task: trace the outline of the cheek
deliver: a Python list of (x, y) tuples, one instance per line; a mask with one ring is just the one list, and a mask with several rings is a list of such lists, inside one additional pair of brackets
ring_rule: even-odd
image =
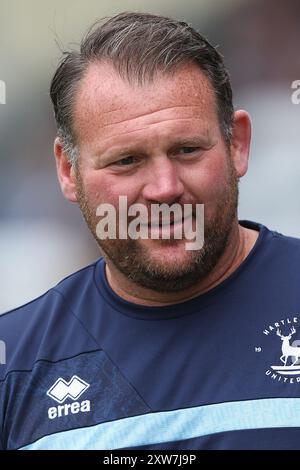
[(226, 164), (227, 163), (220, 159), (211, 159), (207, 159), (207, 162), (200, 164), (198, 168), (192, 168), (188, 175), (185, 171), (185, 176), (186, 186), (193, 195), (195, 197), (199, 200), (209, 205), (219, 200), (227, 186), (228, 178), (228, 169)]
[(118, 207), (120, 196), (127, 196), (127, 200), (128, 204), (135, 202), (135, 186), (132, 181), (124, 180), (113, 175), (102, 173), (101, 175), (99, 171), (96, 173), (90, 174), (86, 174), (84, 180), (84, 187), (86, 196), (92, 205), (96, 205), (103, 203), (109, 203), (117, 207)]

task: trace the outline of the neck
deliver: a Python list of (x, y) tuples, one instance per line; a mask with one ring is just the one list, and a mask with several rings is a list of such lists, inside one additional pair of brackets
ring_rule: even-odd
[(189, 288), (179, 292), (173, 293), (162, 293), (141, 287), (132, 282), (116, 269), (114, 265), (107, 258), (106, 263), (106, 274), (108, 282), (113, 291), (122, 298), (130, 302), (142, 305), (151, 306), (163, 306), (183, 302), (200, 295), (210, 290), (222, 282), (235, 271), (248, 255), (255, 243), (258, 237), (258, 232), (250, 229), (245, 228), (236, 223), (233, 228), (229, 238), (229, 242), (223, 254), (220, 258), (217, 264), (210, 274), (205, 278)]

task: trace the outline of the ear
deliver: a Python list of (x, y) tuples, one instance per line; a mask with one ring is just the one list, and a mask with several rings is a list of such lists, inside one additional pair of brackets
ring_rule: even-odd
[(251, 122), (249, 114), (245, 111), (239, 110), (234, 113), (233, 132), (232, 140), (231, 145), (231, 154), (237, 176), (240, 177), (244, 176), (247, 172), (250, 147), (251, 133)]
[(54, 151), (56, 162), (57, 174), (61, 189), (66, 199), (72, 202), (77, 202), (76, 193), (76, 182), (75, 171), (69, 161), (68, 156), (63, 150), (63, 148), (59, 138), (57, 137), (54, 143)]

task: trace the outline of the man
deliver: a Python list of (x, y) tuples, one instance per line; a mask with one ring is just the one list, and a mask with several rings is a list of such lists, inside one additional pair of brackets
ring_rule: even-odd
[[(67, 278), (36, 300), (1, 317), (1, 335), (7, 346), (8, 365), (2, 366), (1, 401), (2, 447), (8, 449), (224, 449), (299, 448), (300, 426), (298, 349), (291, 343), (298, 335), (300, 243), (254, 222), (239, 221), (237, 215), (238, 181), (247, 171), (251, 121), (245, 111), (233, 111), (230, 82), (220, 55), (202, 36), (185, 23), (150, 14), (122, 13), (93, 28), (82, 42), (80, 51), (66, 54), (51, 83), (51, 94), (58, 130), (55, 153), (59, 181), (64, 195), (69, 201), (77, 202), (102, 252), (100, 260)], [(120, 197), (129, 207), (125, 236), (103, 236), (103, 207), (116, 209), (116, 220), (106, 218), (106, 223), (120, 227), (124, 216), (120, 208)], [(129, 236), (133, 213), (129, 210), (136, 204), (146, 208), (140, 224), (146, 231), (146, 237)], [(189, 216), (178, 212), (167, 222), (163, 215), (155, 219), (151, 211), (156, 204), (190, 209)], [(200, 227), (204, 232), (204, 242), (195, 249), (187, 249), (188, 234)], [(177, 238), (175, 234), (188, 220), (190, 231)]]

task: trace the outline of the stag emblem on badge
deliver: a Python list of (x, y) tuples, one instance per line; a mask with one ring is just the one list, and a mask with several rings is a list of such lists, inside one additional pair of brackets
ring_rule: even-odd
[(280, 361), (284, 364), (279, 366), (271, 366), (271, 368), (279, 374), (286, 375), (300, 375), (300, 364), (299, 366), (300, 358), (300, 347), (295, 346), (290, 344), (291, 337), (297, 332), (294, 326), (290, 329), (290, 333), (288, 335), (284, 336), (278, 328), (275, 335), (279, 336), (282, 342), (281, 350), (282, 354), (280, 357)]

